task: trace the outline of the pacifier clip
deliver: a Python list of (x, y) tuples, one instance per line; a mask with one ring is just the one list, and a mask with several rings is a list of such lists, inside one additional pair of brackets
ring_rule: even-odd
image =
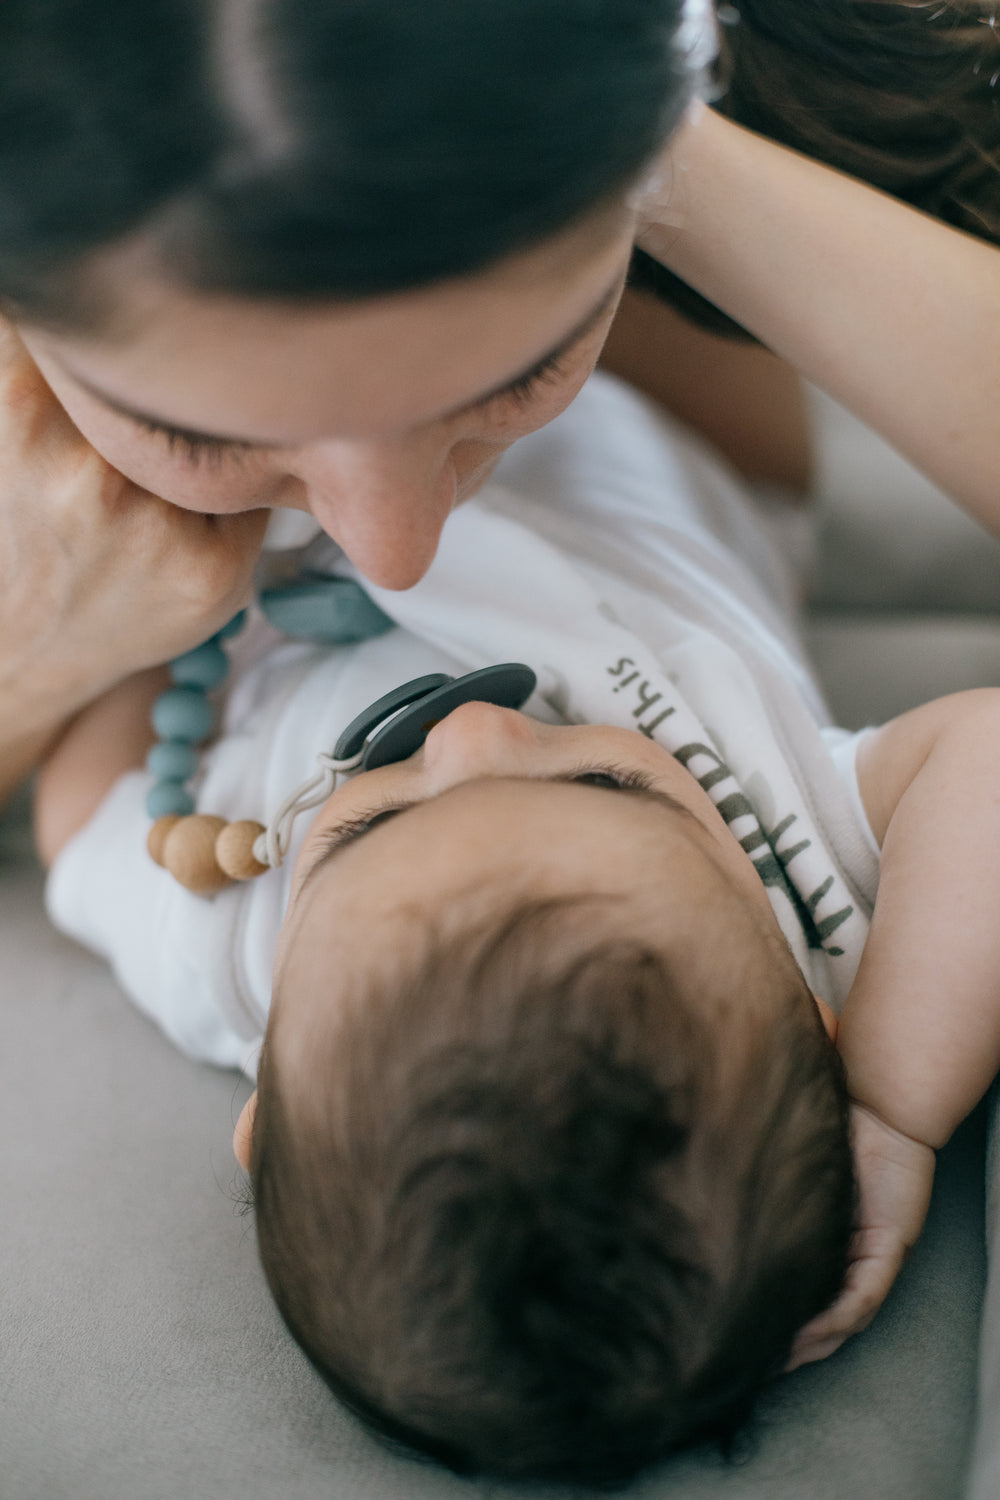
[(196, 744), (208, 737), (213, 718), (205, 692), (223, 682), (229, 665), (220, 641), (240, 627), (235, 620), (211, 641), (171, 663), (172, 687), (154, 704), (151, 721), (163, 739), (151, 749), (146, 766), (158, 779), (147, 797), (147, 810), (155, 820), (146, 841), (150, 856), (190, 892), (210, 896), (234, 882), (249, 880), (281, 865), (288, 851), (293, 826), (298, 814), (321, 804), (334, 791), (339, 777), (401, 761), (416, 752), (434, 726), (461, 705), (475, 700), (519, 710), (534, 691), (537, 677), (530, 667), (519, 663), (496, 664), (456, 678), (432, 673), (409, 681), (373, 702), (344, 729), (331, 752), (316, 755), (318, 770), (285, 798), (267, 825), (250, 818), (231, 822), (215, 815), (194, 812), (194, 798), (183, 784), (198, 766)]

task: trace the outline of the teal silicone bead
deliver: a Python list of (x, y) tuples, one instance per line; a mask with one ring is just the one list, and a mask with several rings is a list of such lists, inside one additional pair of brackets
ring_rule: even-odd
[(155, 821), (160, 817), (170, 815), (187, 816), (195, 811), (195, 800), (191, 793), (178, 782), (164, 780), (153, 786), (147, 795), (146, 806), (148, 816)]
[(149, 752), (146, 762), (146, 768), (157, 780), (181, 783), (188, 779), (197, 769), (199, 758), (198, 753), (189, 742), (178, 740), (164, 740), (153, 746)]
[(246, 621), (247, 611), (244, 609), (237, 613), (217, 634), (213, 639), (217, 641), (228, 639), (241, 631)]
[(377, 636), (391, 629), (394, 621), (380, 609), (355, 580), (338, 577), (312, 577), (262, 592), (259, 601), (262, 611), (271, 624), (288, 636), (325, 644), (348, 644)]
[(226, 679), (229, 665), (226, 653), (217, 643), (209, 641), (170, 662), (169, 667), (172, 680), (176, 685), (197, 687), (206, 690), (216, 687)]
[(192, 687), (174, 687), (161, 694), (154, 704), (151, 715), (152, 724), (161, 739), (199, 743), (210, 734), (213, 724), (213, 709), (202, 690)]

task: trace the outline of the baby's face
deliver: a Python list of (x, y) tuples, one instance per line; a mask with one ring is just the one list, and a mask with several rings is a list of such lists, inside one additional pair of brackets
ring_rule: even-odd
[(763, 912), (770, 913), (769, 901), (751, 862), (700, 785), (673, 756), (639, 732), (608, 726), (550, 726), (513, 711), (478, 702), (459, 707), (430, 731), (423, 747), (407, 760), (353, 777), (327, 800), (313, 822), (295, 865), (286, 928), (290, 929), (321, 887), (323, 906), (349, 900), (352, 906), (367, 905), (370, 880), (377, 880), (378, 908), (382, 914), (399, 898), (413, 901), (415, 879), (423, 891), (465, 888), (493, 870), (514, 864), (539, 893), (568, 887), (601, 891), (610, 875), (617, 890), (621, 868), (634, 868), (644, 843), (679, 837)]
[[(728, 928), (752, 941), (784, 941), (758, 874), (705, 791), (670, 754), (637, 731), (604, 726), (550, 726), (497, 706), (473, 702), (456, 710), (431, 730), (423, 747), (406, 761), (357, 776), (340, 787), (320, 809), (299, 853), (277, 958), (270, 1033), (292, 1067), (308, 1065), (313, 1037), (331, 1023), (351, 986), (331, 983), (331, 975), (362, 974), (430, 929), (447, 938), (450, 921), (465, 930), (482, 915), (523, 898), (590, 898), (631, 933), (667, 943), (673, 933), (702, 932), (704, 914), (718, 911)], [(251, 1115), (249, 1107), (237, 1127), (236, 1154), (246, 1164)]]
[(698, 782), (667, 752), (637, 731), (604, 726), (549, 726), (517, 712), (473, 702), (457, 709), (431, 731), (423, 747), (408, 760), (354, 777), (329, 797), (314, 820), (296, 863), (276, 971), (280, 975), (291, 955), (335, 939), (341, 959), (367, 941), (381, 945), (395, 920), (431, 918), (439, 929), (450, 910), (498, 887), (513, 896), (624, 896), (632, 903), (662, 909), (664, 899), (724, 882), (763, 923), (774, 923), (767, 896), (751, 862)]

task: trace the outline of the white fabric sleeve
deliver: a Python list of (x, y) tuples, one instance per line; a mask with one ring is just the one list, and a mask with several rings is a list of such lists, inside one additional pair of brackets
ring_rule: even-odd
[(871, 851), (878, 860), (881, 856), (881, 850), (873, 832), (861, 795), (857, 773), (857, 756), (860, 745), (877, 731), (877, 726), (869, 726), (857, 731), (834, 727), (824, 727), (819, 731), (846, 790), (861, 831)]
[(144, 772), (129, 772), (117, 781), (90, 820), (61, 851), (50, 872), (46, 888), (46, 906), (56, 927), (108, 961), (127, 996), (189, 1057), (224, 1067), (244, 1068), (258, 1038), (240, 1037), (226, 1021), (215, 994), (220, 978), (219, 946), (229, 940), (229, 924), (215, 902), (192, 895), (152, 862), (144, 845), (150, 821), (144, 807), (150, 779)]

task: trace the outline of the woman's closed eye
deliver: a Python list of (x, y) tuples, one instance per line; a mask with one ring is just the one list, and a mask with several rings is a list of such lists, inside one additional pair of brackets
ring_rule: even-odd
[(182, 460), (189, 465), (219, 467), (224, 461), (231, 460), (238, 461), (259, 450), (259, 446), (252, 443), (195, 433), (165, 425), (135, 415), (128, 417), (130, 421), (141, 430), (158, 438), (166, 447), (169, 454)]
[[(546, 385), (557, 387), (572, 373), (574, 358), (584, 347), (617, 296), (619, 287), (615, 284), (592, 312), (584, 324), (575, 330), (564, 344), (540, 360), (537, 365), (503, 387), (473, 403), (471, 409), (500, 417), (512, 407), (518, 411), (528, 408)], [(145, 417), (140, 413), (120, 410), (120, 414), (141, 430), (154, 436), (166, 447), (169, 454), (193, 468), (205, 467), (220, 468), (224, 463), (239, 462), (269, 445), (188, 430)]]
[(569, 351), (564, 351), (556, 356), (551, 356), (504, 388), (486, 399), (483, 405), (488, 408), (504, 403), (512, 403), (520, 407), (529, 405), (540, 389), (550, 382), (557, 383), (565, 373), (565, 362)]
[[(238, 462), (259, 449), (260, 445), (201, 434), (155, 422), (136, 415), (129, 418), (140, 430), (156, 437), (166, 448), (170, 456), (179, 459), (189, 466), (219, 468), (224, 462)], [(480, 404), (486, 412), (500, 409), (506, 404), (520, 408), (528, 406), (547, 383), (558, 383), (564, 373), (565, 352), (547, 359), (500, 391), (488, 397)]]

